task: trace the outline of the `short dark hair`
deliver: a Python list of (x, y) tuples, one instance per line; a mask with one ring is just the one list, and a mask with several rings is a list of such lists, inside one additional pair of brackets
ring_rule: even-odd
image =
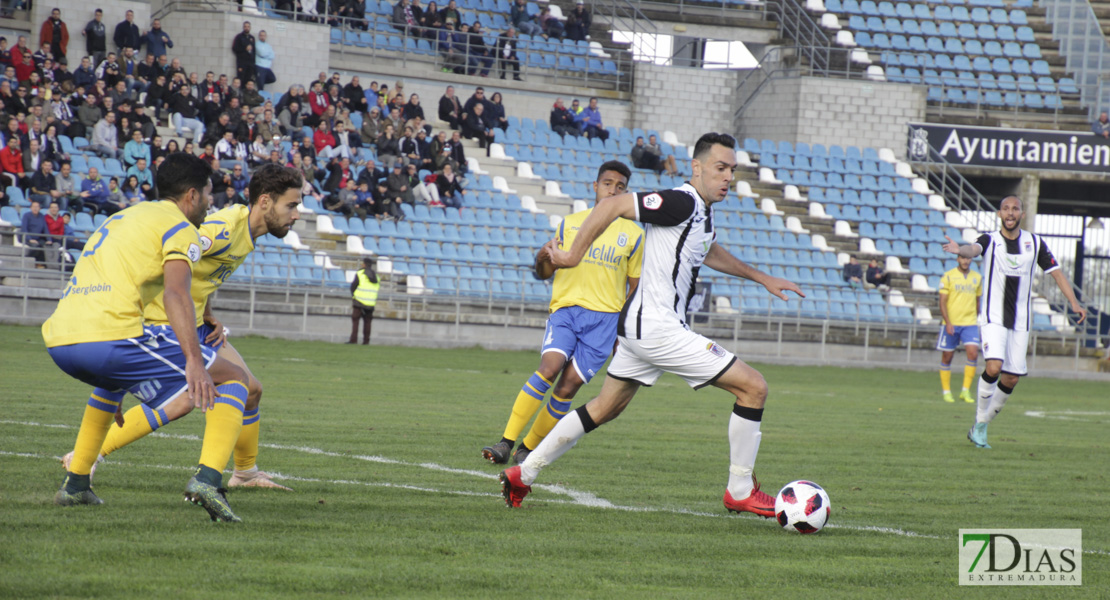
[(722, 145), (734, 150), (736, 146), (736, 141), (733, 136), (723, 133), (710, 132), (703, 135), (699, 138), (695, 145), (693, 156), (694, 159), (699, 159), (715, 145)]
[(208, 183), (212, 174), (212, 169), (209, 164), (197, 156), (183, 152), (176, 152), (168, 155), (157, 172), (156, 185), (163, 199), (172, 200), (180, 199), (191, 189), (202, 191)]
[(604, 173), (610, 171), (616, 172), (624, 176), (627, 181), (632, 176), (629, 167), (619, 160), (611, 160), (604, 163), (598, 168), (597, 179), (599, 181)]
[(262, 195), (269, 195), (275, 199), (290, 189), (300, 189), (304, 183), (300, 170), (271, 163), (262, 166), (254, 173), (248, 186), (249, 202), (252, 207)]

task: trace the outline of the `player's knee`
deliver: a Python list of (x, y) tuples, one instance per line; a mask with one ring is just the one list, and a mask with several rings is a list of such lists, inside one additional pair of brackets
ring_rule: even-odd
[(969, 346), (967, 350), (967, 357), (969, 361), (977, 361), (979, 352), (977, 348), (973, 346)]
[(1013, 389), (1017, 384), (1019, 380), (1019, 376), (1007, 373), (1003, 373), (999, 379), (999, 384), (1008, 388)]
[(577, 382), (569, 382), (564, 378), (558, 382), (554, 389), (553, 394), (565, 400), (571, 400), (580, 388), (582, 384)]
[[(744, 390), (748, 401), (748, 406), (754, 405), (755, 408), (760, 408), (764, 406), (768, 393), (768, 386), (765, 380), (761, 374), (755, 373), (748, 384), (746, 385)], [(741, 398), (738, 395), (738, 402)]]
[(255, 410), (259, 405), (263, 390), (261, 382), (256, 377), (250, 376), (248, 383), (248, 393), (246, 405), (246, 410)]
[(988, 360), (985, 367), (984, 371), (987, 375), (992, 377), (996, 377), (1000, 374), (1001, 370), (1001, 361), (992, 360)]

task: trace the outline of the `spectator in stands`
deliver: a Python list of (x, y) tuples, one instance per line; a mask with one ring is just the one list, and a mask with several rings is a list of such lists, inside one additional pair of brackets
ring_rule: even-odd
[(244, 21), (241, 32), (234, 37), (232, 47), (232, 51), (236, 59), (237, 76), (242, 81), (254, 80), (254, 68), (256, 60), (256, 50), (255, 39), (251, 33), (251, 25), (249, 21)]
[(440, 20), (445, 26), (449, 24), (454, 25), (457, 30), (462, 24), (461, 14), (458, 8), (455, 0), (449, 0), (446, 6), (440, 10), (439, 16)]
[(471, 139), (477, 139), (480, 147), (487, 149), (487, 157), (489, 154), (488, 147), (494, 140), (494, 134), (485, 116), (485, 105), (480, 103), (475, 105), (462, 124), (462, 132), (463, 136)]
[(128, 203), (133, 204), (147, 200), (146, 193), (142, 190), (137, 177), (133, 175), (129, 175), (122, 187), (122, 191)]
[(321, 121), (315, 131), (313, 138), (313, 142), (317, 155), (322, 158), (331, 159), (338, 157), (351, 158), (350, 148), (337, 144), (334, 134), (329, 130), (325, 121)]
[(858, 287), (862, 286), (864, 274), (861, 266), (854, 255), (849, 256), (849, 262), (844, 265), (843, 270), (843, 280), (852, 287)]
[(304, 121), (307, 125), (314, 127), (319, 123), (322, 116), (331, 105), (328, 95), (325, 93), (321, 84), (317, 82), (312, 85), (312, 90), (309, 94), (309, 104), (312, 114)]
[(420, 106), (420, 100), (418, 94), (412, 94), (409, 98), (408, 102), (403, 106), (402, 113), (403, 120), (407, 122), (407, 121), (416, 117), (424, 118), (425, 116), (422, 106)]
[(4, 187), (19, 186), (20, 182), (25, 176), (22, 157), (20, 138), (16, 136), (8, 136), (6, 146), (0, 152), (0, 168), (3, 172), (0, 175), (0, 180), (4, 182)]
[(137, 160), (135, 165), (128, 168), (126, 173), (129, 179), (134, 177), (141, 192), (146, 195), (153, 194), (154, 174), (148, 167), (148, 161), (140, 156)]
[[(636, 168), (653, 170), (660, 174), (665, 171), (670, 175), (676, 175), (677, 171), (675, 167), (673, 157), (668, 156), (664, 159), (662, 155), (662, 149), (658, 144), (646, 145), (642, 136), (638, 136), (635, 143), (630, 153), (631, 160)], [(655, 136), (650, 136), (654, 142)]]
[(366, 98), (365, 91), (360, 84), (360, 80), (358, 76), (353, 76), (350, 82), (343, 87), (342, 91), (345, 101), (345, 105), (352, 111), (361, 113), (365, 115), (369, 108), (369, 104)]
[(468, 171), (468, 165), (464, 147), (461, 138), (461, 132), (455, 130), (452, 135), (449, 146), (450, 154), (451, 158), (454, 163), (452, 166), (455, 173), (460, 177), (464, 176)]
[(433, 0), (428, 3), (419, 22), (423, 29), (423, 38), (430, 40), (436, 40), (437, 31), (444, 26), (439, 16), (439, 9), (436, 2)]
[(395, 28), (402, 31), (406, 36), (417, 37), (421, 37), (425, 34), (420, 26), (421, 24), (422, 11), (418, 7), (414, 7), (409, 0), (399, 0), (393, 8), (391, 22)]
[(72, 172), (72, 168), (70, 163), (66, 162), (61, 165), (59, 173), (55, 177), (55, 188), (60, 194), (59, 199), (63, 201), (66, 210), (74, 212), (80, 211), (84, 208), (83, 196), (80, 182)]
[(1110, 139), (1110, 115), (1104, 111), (1100, 115), (1098, 119), (1092, 124), (1091, 129), (1093, 133), (1097, 136), (1103, 137), (1105, 139)]
[(438, 51), (444, 58), (444, 64), (442, 70), (445, 72), (453, 72), (457, 74), (462, 74), (465, 69), (466, 63), (466, 53), (465, 44), (461, 43), (454, 30), (455, 22), (445, 22), (443, 29), (440, 30), (438, 36)]
[(20, 229), (23, 245), (27, 247), (28, 254), (34, 258), (36, 268), (45, 268), (45, 257), (44, 248), (52, 248), (56, 245), (48, 236), (48, 230), (45, 217), (41, 212), (41, 204), (37, 201), (32, 201), (30, 209), (22, 214)]
[(88, 174), (81, 184), (82, 191), (81, 195), (86, 203), (86, 207), (90, 206), (95, 208), (102, 214), (111, 215), (117, 212), (123, 208), (117, 204), (112, 204), (108, 203), (108, 188), (107, 184), (99, 174), (99, 170), (95, 167), (90, 167)]
[(550, 6), (545, 5), (536, 19), (545, 34), (545, 39), (553, 38), (560, 39), (564, 36), (565, 30), (563, 23), (558, 18), (551, 14)]
[(59, 8), (53, 8), (50, 17), (45, 20), (40, 29), (40, 35), (39, 39), (41, 44), (48, 44), (52, 55), (59, 58), (66, 56), (69, 34), (67, 26), (61, 19), (61, 12)]
[(229, 129), (225, 131), (222, 139), (218, 141), (215, 147), (215, 156), (219, 161), (220, 168), (225, 169), (233, 169), (237, 166), (245, 170), (247, 167), (247, 151), (245, 145), (236, 139), (233, 131)]
[(304, 126), (304, 123), (301, 111), (301, 106), (296, 102), (292, 102), (283, 109), (279, 116), (279, 122), (281, 130), (284, 134), (293, 137), (297, 137)]
[(167, 105), (167, 100), (169, 97), (169, 91), (166, 86), (166, 79), (165, 75), (159, 74), (155, 78), (146, 91), (146, 96), (145, 100), (146, 106), (150, 107), (152, 111), (151, 116), (157, 119), (161, 118), (161, 112)]
[(598, 107), (598, 99), (595, 97), (590, 98), (588, 107), (584, 108), (579, 116), (583, 131), (588, 138), (599, 138), (603, 141), (608, 140), (609, 134), (605, 129), (603, 124), (600, 110)]
[(267, 31), (261, 30), (258, 35), (258, 39), (256, 44), (255, 65), (255, 72), (257, 85), (259, 90), (264, 90), (265, 85), (276, 82), (276, 76), (273, 71), (273, 61), (275, 57), (275, 53), (272, 46), (267, 41)]
[(151, 28), (140, 38), (140, 46), (146, 44), (148, 55), (152, 55), (156, 58), (167, 54), (167, 48), (173, 48), (173, 43), (170, 37), (161, 27), (161, 23), (159, 19), (154, 19)]
[(502, 102), (502, 96), (500, 92), (495, 92), (491, 97), (487, 106), (488, 114), (485, 115), (487, 123), (493, 128), (499, 128), (506, 132), (508, 128), (508, 123), (504, 106)]
[[(411, 186), (411, 180), (407, 174), (408, 165), (403, 166), (399, 163), (395, 163), (391, 172), (387, 179), (387, 185), (391, 198), (399, 202), (403, 202), (411, 206), (414, 205), (414, 193)], [(399, 203), (397, 207), (398, 213), (400, 210)]]
[(579, 137), (581, 134), (581, 130), (575, 120), (575, 115), (566, 107), (562, 98), (557, 98), (554, 103), (549, 119), (549, 123), (553, 131), (564, 137), (569, 134), (574, 137)]
[[(256, 168), (264, 164), (269, 155), (269, 149), (264, 141), (266, 138), (261, 134), (257, 134), (248, 148), (248, 162), (252, 171)], [(280, 145), (280, 134), (275, 138)]]
[(418, 201), (423, 204), (435, 204), (439, 202), (438, 190), (435, 185), (428, 184), (422, 181), (419, 175), (417, 165), (410, 163), (406, 168), (404, 172), (407, 184), (412, 191), (413, 201)]
[(547, 37), (542, 28), (534, 20), (532, 16), (528, 14), (526, 0), (514, 0), (514, 4), (511, 6), (510, 19), (513, 26), (522, 33), (530, 36), (541, 35), (546, 39)]
[(399, 147), (398, 141), (395, 137), (395, 129), (392, 123), (386, 125), (382, 135), (378, 138), (377, 145), (377, 151), (378, 159), (391, 170), (395, 163), (400, 161), (401, 153)]
[(96, 73), (92, 63), (88, 57), (82, 57), (79, 65), (73, 74), (75, 85), (87, 87), (94, 84), (97, 79)]
[(134, 14), (132, 10), (128, 10), (125, 14), (125, 20), (118, 23), (115, 29), (113, 39), (118, 51), (122, 52), (124, 48), (131, 48), (135, 51), (140, 50), (141, 38), (139, 27), (134, 23)]
[(351, 179), (356, 179), (356, 176), (351, 168), (351, 162), (349, 158), (344, 157), (337, 161), (333, 161), (327, 165), (328, 176), (324, 184), (324, 190), (333, 196), (346, 186), (346, 182)]
[(451, 164), (445, 164), (442, 172), (437, 175), (436, 182), (440, 201), (446, 206), (452, 208), (462, 208), (463, 197), (465, 192), (460, 185), (459, 176), (454, 173)]
[(131, 202), (129, 198), (127, 198), (120, 187), (118, 178), (113, 177), (109, 179), (108, 186), (108, 203), (122, 208), (126, 208), (130, 206)]
[(104, 59), (106, 51), (106, 26), (102, 23), (103, 14), (102, 10), (98, 8), (94, 11), (94, 18), (88, 22), (82, 31), (82, 35), (86, 38), (86, 53), (92, 57), (92, 63), (97, 64)]
[(127, 167), (134, 166), (139, 159), (144, 159), (149, 163), (151, 158), (150, 151), (150, 147), (143, 140), (142, 132), (137, 129), (132, 131), (130, 140), (125, 144), (122, 159), (123, 164)]
[(483, 87), (479, 86), (475, 90), (471, 97), (466, 102), (463, 107), (462, 117), (461, 121), (465, 121), (473, 110), (474, 106), (480, 104), (482, 105), (487, 113), (489, 108), (488, 103), (489, 102), (485, 97)]
[(204, 124), (198, 119), (199, 107), (197, 98), (191, 94), (189, 86), (182, 86), (177, 94), (172, 97), (168, 103), (168, 109), (171, 114), (171, 120), (178, 137), (184, 137), (184, 129), (189, 128), (193, 134), (193, 139), (196, 144), (200, 143), (204, 136), (205, 128)]
[(459, 129), (461, 109), (458, 99), (455, 95), (453, 86), (447, 86), (445, 93), (439, 100), (438, 115), (439, 119), (448, 123), (451, 129)]
[(31, 138), (27, 148), (22, 157), (24, 165), (23, 171), (27, 174), (27, 178), (24, 180), (27, 188), (29, 188), (31, 183), (31, 177), (40, 169), (40, 165), (44, 162), (49, 162), (45, 157), (41, 149), (41, 145), (38, 138)]
[(359, 185), (366, 183), (371, 194), (376, 187), (378, 181), (385, 179), (388, 174), (382, 169), (377, 167), (374, 160), (368, 160), (363, 169), (357, 177)]
[(261, 136), (263, 140), (271, 140), (275, 137), (281, 138), (282, 132), (282, 128), (279, 120), (274, 115), (273, 108), (266, 108), (262, 114), (262, 118), (258, 120), (257, 125), (258, 131), (257, 135)]
[(345, 186), (336, 193), (328, 197), (325, 201), (324, 208), (331, 211), (341, 212), (348, 217), (358, 214), (359, 218), (365, 218), (365, 214), (356, 212), (356, 208), (358, 203), (357, 184), (355, 178), (351, 178), (346, 181)]
[(8, 47), (8, 40), (4, 37), (0, 36), (0, 66), (12, 66), (12, 58), (11, 51)]
[(886, 272), (877, 259), (872, 258), (869, 263), (866, 273), (866, 282), (882, 289), (889, 287), (890, 274)]
[(38, 201), (43, 204), (47, 204), (51, 202), (58, 203), (65, 203), (66, 199), (62, 195), (57, 189), (56, 181), (52, 163), (49, 161), (42, 161), (39, 168), (31, 177), (31, 181), (29, 199)]
[(119, 151), (116, 122), (116, 114), (109, 111), (97, 122), (93, 129), (93, 135), (88, 148), (91, 151), (104, 158), (118, 158), (120, 151)]
[(498, 60), (498, 65), (501, 72), (500, 78), (505, 79), (509, 69), (512, 68), (513, 72), (513, 79), (516, 81), (522, 81), (520, 74), (520, 65), (516, 50), (518, 42), (516, 35), (516, 30), (510, 26), (503, 35), (499, 37), (495, 53)]
[(61, 236), (66, 235), (65, 224), (61, 208), (56, 201), (51, 200), (47, 203), (48, 209), (45, 219), (48, 233), (52, 236), (59, 236), (50, 238), (59, 246), (64, 245), (64, 241)]
[(487, 45), (481, 25), (478, 21), (470, 25), (468, 48), (469, 62), (472, 68), (469, 74), (473, 75), (478, 74), (482, 77), (488, 77), (490, 71), (495, 60), (495, 49), (492, 49)]
[(567, 38), (576, 41), (585, 41), (588, 37), (589, 31), (592, 21), (591, 13), (585, 6), (584, 0), (577, 0), (575, 9), (568, 14), (565, 29)]

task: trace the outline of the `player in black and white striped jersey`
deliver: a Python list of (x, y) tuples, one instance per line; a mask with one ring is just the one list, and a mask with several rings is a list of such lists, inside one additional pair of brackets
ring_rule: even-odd
[(987, 426), (1002, 409), (1021, 376), (1027, 375), (1026, 360), (1029, 333), (1032, 323), (1032, 289), (1034, 272), (1037, 267), (1052, 277), (1069, 302), (1072, 310), (1079, 315), (1077, 325), (1086, 319), (1086, 310), (1077, 300), (1071, 286), (1042, 238), (1019, 228), (1023, 213), (1023, 203), (1016, 195), (1003, 198), (998, 214), (1002, 225), (1001, 231), (981, 235), (974, 243), (962, 245), (949, 238), (943, 249), (947, 252), (970, 258), (983, 257), (984, 288), (980, 300), (979, 321), (983, 355), (987, 362), (979, 383), (975, 425), (968, 433), (968, 439), (980, 448), (990, 448), (987, 442)]
[(690, 330), (684, 316), (701, 265), (762, 284), (769, 292), (786, 301), (786, 291), (805, 297), (795, 283), (765, 274), (739, 260), (715, 242), (713, 205), (727, 198), (736, 166), (735, 140), (726, 134), (704, 134), (695, 146), (691, 181), (672, 190), (614, 196), (600, 201), (581, 227), (570, 250), (550, 248), (550, 260), (558, 269), (577, 266), (592, 242), (619, 216), (644, 223), (643, 263), (639, 286), (623, 307), (618, 325), (618, 345), (599, 396), (575, 411), (568, 413), (522, 464), (502, 472), (503, 493), (509, 506), (519, 506), (540, 470), (572, 448), (582, 436), (619, 415), (641, 386), (651, 386), (664, 371), (676, 374), (696, 389), (712, 384), (736, 396), (728, 429), (731, 467), (723, 502), (730, 511), (746, 511), (770, 518), (774, 513), (774, 498), (759, 490), (759, 485), (752, 474), (761, 436), (760, 425), (768, 387), (761, 374), (713, 341)]

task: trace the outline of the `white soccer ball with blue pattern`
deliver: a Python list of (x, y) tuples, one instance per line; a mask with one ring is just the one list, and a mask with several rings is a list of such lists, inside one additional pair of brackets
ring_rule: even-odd
[(830, 515), (831, 507), (829, 496), (819, 485), (810, 481), (800, 480), (789, 483), (780, 490), (775, 501), (775, 513), (778, 523), (788, 531), (806, 534), (815, 533), (821, 530), (827, 523)]

